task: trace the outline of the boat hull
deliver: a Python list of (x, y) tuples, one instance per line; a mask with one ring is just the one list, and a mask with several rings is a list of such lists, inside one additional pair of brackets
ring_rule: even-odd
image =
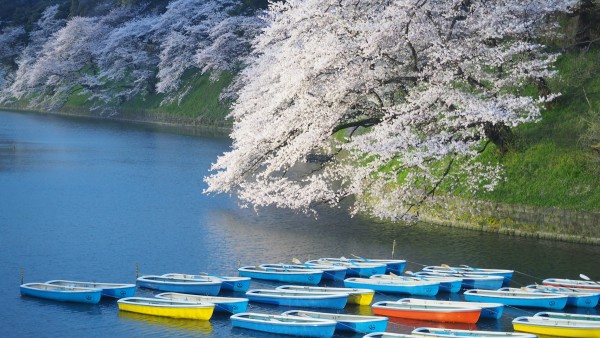
[(246, 315), (244, 314), (238, 314), (231, 317), (232, 326), (247, 329), (281, 335), (291, 335), (307, 337), (329, 337), (333, 336), (337, 322), (331, 321), (326, 321), (316, 322), (306, 321), (300, 322), (284, 321), (283, 316), (269, 316), (277, 319), (272, 320), (262, 319), (260, 318), (270, 318), (268, 317), (247, 318), (239, 315)]
[(562, 309), (566, 306), (567, 298), (566, 296), (550, 297), (543, 297), (537, 298), (513, 296), (512, 297), (496, 295), (489, 295), (469, 292), (478, 290), (470, 290), (463, 293), (464, 299), (470, 302), (487, 302), (500, 303), (505, 305), (521, 307), (530, 307), (551, 309), (558, 310)]
[[(210, 306), (197, 306), (197, 304), (191, 303), (185, 305), (173, 306), (169, 306), (167, 301), (160, 303), (153, 299), (148, 299), (148, 303), (130, 303), (129, 301), (138, 297), (131, 297), (127, 298), (124, 298), (118, 301), (119, 310), (143, 314), (162, 317), (202, 320), (209, 320), (212, 316), (214, 309), (214, 307), (211, 303)], [(160, 304), (152, 304), (152, 302), (158, 303)], [(179, 304), (182, 302), (176, 302)]]
[(160, 291), (182, 293), (204, 295), (216, 296), (220, 291), (222, 283), (219, 281), (213, 281), (201, 282), (192, 280), (180, 279), (175, 279), (171, 280), (165, 277), (156, 279), (147, 279), (143, 277), (137, 278), (137, 286)]
[(320, 293), (324, 292), (329, 293), (345, 293), (349, 294), (347, 304), (366, 305), (370, 305), (374, 297), (374, 291), (370, 289), (352, 288), (325, 287), (311, 286), (287, 285), (283, 285), (276, 288), (276, 290), (292, 290), (301, 291), (316, 292)]
[(591, 290), (600, 292), (600, 284), (592, 281), (581, 280), (577, 280), (554, 278), (550, 278), (543, 280), (542, 284), (549, 286), (562, 287), (578, 289), (587, 290)]
[(214, 304), (214, 312), (232, 314), (246, 312), (249, 303), (249, 299), (245, 298), (222, 297), (202, 296), (168, 292), (156, 295), (156, 298), (179, 301), (184, 301), (200, 303), (210, 303)]
[(420, 320), (439, 322), (472, 324), (476, 323), (480, 316), (481, 310), (480, 308), (447, 308), (445, 309), (433, 307), (415, 307), (408, 305), (397, 307), (392, 304), (394, 302), (380, 302), (373, 304), (372, 309), (375, 315), (400, 318)]
[(255, 270), (247, 267), (243, 267), (238, 270), (241, 277), (249, 277), (255, 279), (269, 280), (274, 281), (288, 283), (295, 283), (313, 285), (317, 285), (321, 281), (323, 273), (322, 271), (278, 271), (278, 269), (273, 269)]
[(74, 281), (60, 280), (53, 280), (46, 282), (48, 284), (65, 286), (70, 287), (83, 287), (87, 288), (102, 289), (101, 293), (103, 297), (118, 298), (133, 297), (135, 294), (136, 285), (134, 284), (101, 283), (91, 282)]
[(454, 306), (473, 307), (477, 307), (481, 308), (480, 318), (499, 319), (502, 315), (504, 309), (504, 305), (500, 303), (480, 303), (457, 301), (426, 300), (420, 299), (408, 298), (398, 300), (398, 302), (403, 302), (415, 304), (422, 304), (426, 305), (428, 304), (437, 305)]
[(245, 292), (249, 290), (251, 282), (251, 278), (247, 277), (243, 278), (232, 278), (233, 279), (225, 278), (222, 279), (222, 283), (221, 290), (235, 292)]
[(73, 288), (41, 283), (29, 283), (21, 285), (20, 290), (22, 295), (51, 300), (65, 302), (73, 302), (95, 304), (99, 302), (102, 294), (100, 289), (80, 288)]
[(564, 326), (553, 324), (544, 325), (542, 322), (529, 322), (529, 317), (519, 317), (513, 320), (513, 327), (515, 331), (526, 332), (541, 335), (567, 337), (580, 338), (596, 338), (600, 337), (600, 326), (592, 327), (576, 327)]
[(283, 294), (276, 294), (255, 292), (261, 290), (252, 290), (246, 293), (246, 297), (251, 301), (256, 302), (281, 306), (298, 307), (324, 308), (339, 309), (343, 309), (347, 303), (349, 294), (327, 294), (319, 295), (308, 293), (304, 295), (292, 294), (287, 295)]
[(377, 292), (388, 293), (427, 296), (435, 296), (439, 290), (439, 283), (433, 283), (418, 285), (420, 284), (411, 284), (379, 283), (374, 279), (370, 281), (370, 279), (350, 278), (344, 281), (344, 286), (350, 288), (364, 288), (371, 289)]
[(322, 319), (332, 320), (336, 321), (336, 330), (360, 333), (364, 333), (381, 332), (386, 330), (388, 321), (388, 317), (372, 316), (348, 315), (342, 314), (318, 312), (298, 310), (292, 310), (282, 313), (282, 315), (293, 316), (308, 317)]
[(467, 267), (463, 266), (459, 267), (453, 267), (431, 266), (427, 266), (422, 269), (425, 271), (447, 273), (456, 273), (476, 275), (487, 276), (498, 276), (503, 277), (503, 286), (508, 286), (512, 279), (514, 272), (513, 270), (497, 269), (490, 269)]

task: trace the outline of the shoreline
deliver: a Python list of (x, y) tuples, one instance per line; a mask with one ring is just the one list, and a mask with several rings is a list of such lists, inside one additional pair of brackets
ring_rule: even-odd
[[(600, 212), (585, 212), (554, 208), (544, 208), (525, 205), (516, 205), (485, 201), (466, 201), (452, 197), (444, 199), (443, 205), (428, 204), (421, 207), (419, 214), (422, 221), (448, 227), (459, 228), (475, 231), (497, 233), (511, 236), (576, 243), (596, 246), (600, 245)], [(47, 112), (9, 107), (0, 107), (0, 110), (47, 115), (63, 116), (105, 121), (123, 122), (135, 125), (140, 125), (156, 127), (161, 131), (184, 133), (194, 135), (207, 135), (227, 137), (233, 127), (226, 122), (222, 122), (200, 118), (145, 112), (130, 112), (113, 116), (107, 116), (95, 115), (79, 109), (68, 109), (55, 112)]]

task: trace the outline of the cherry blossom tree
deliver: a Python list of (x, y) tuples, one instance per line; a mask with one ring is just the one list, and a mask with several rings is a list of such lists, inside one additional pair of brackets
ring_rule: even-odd
[(0, 89), (4, 87), (5, 83), (11, 80), (7, 77), (12, 76), (15, 56), (18, 56), (24, 47), (20, 38), (26, 34), (25, 29), (21, 26), (11, 26), (9, 27), (5, 27), (0, 30)]
[(241, 88), (230, 116), (234, 121), (232, 149), (218, 158), (207, 181), (206, 193), (236, 193), (241, 200), (256, 207), (271, 205), (312, 212), (317, 204), (339, 205), (344, 198), (355, 197), (350, 210), (392, 220), (411, 218), (414, 207), (426, 200), (442, 185), (448, 190), (460, 187), (472, 190), (493, 189), (502, 177), (500, 167), (481, 160), (479, 155), (489, 139), (501, 146), (502, 130), (540, 119), (540, 108), (554, 96), (529, 97), (520, 94), (527, 83), (554, 76), (552, 64), (557, 55), (549, 52), (534, 38), (555, 28), (553, 13), (568, 11), (577, 3), (573, 0), (371, 0), (290, 0), (284, 3), (271, 3), (266, 21), (268, 26), (253, 43), (254, 54), (236, 84)]
[(3, 92), (0, 96), (0, 101), (10, 100), (12, 97), (21, 98), (29, 92), (30, 84), (29, 71), (40, 55), (44, 45), (50, 37), (56, 32), (65, 24), (64, 20), (56, 18), (59, 7), (58, 5), (48, 6), (43, 12), (42, 15), (35, 25), (35, 29), (29, 33), (29, 41), (27, 45), (16, 59), (17, 69), (14, 75), (14, 79), (3, 88)]

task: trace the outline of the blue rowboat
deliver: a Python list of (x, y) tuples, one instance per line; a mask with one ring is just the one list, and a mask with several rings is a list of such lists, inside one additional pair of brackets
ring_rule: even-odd
[(359, 262), (355, 260), (351, 260), (344, 258), (319, 258), (321, 259), (307, 261), (306, 264), (311, 264), (330, 265), (347, 267), (346, 276), (368, 277), (375, 274), (384, 274), (387, 268), (387, 264), (379, 263)]
[(511, 281), (515, 270), (502, 269), (498, 269), (478, 268), (465, 265), (457, 266), (459, 267), (453, 266), (441, 265), (439, 266), (427, 266), (423, 268), (423, 271), (442, 273), (456, 273), (473, 275), (494, 276), (500, 276), (504, 278), (503, 286), (508, 286)]
[(347, 268), (339, 265), (323, 264), (303, 263), (296, 259), (292, 260), (296, 265), (294, 266), (301, 266), (305, 268), (321, 270), (323, 271), (322, 279), (325, 280), (343, 281), (345, 277), (347, 272)]
[(102, 291), (101, 289), (97, 289), (80, 287), (73, 287), (43, 283), (25, 283), (20, 286), (20, 291), (22, 295), (58, 301), (87, 303), (94, 304), (99, 302), (101, 297)]
[(373, 299), (375, 291), (371, 289), (355, 288), (326, 287), (312, 286), (289, 285), (283, 285), (276, 288), (276, 290), (288, 290), (301, 291), (323, 293), (345, 293), (349, 294), (347, 304), (370, 305)]
[(323, 274), (322, 270), (284, 268), (265, 268), (258, 266), (246, 266), (238, 269), (240, 276), (258, 279), (268, 280), (289, 283), (296, 283), (313, 285), (317, 285), (321, 280)]
[(474, 306), (478, 307), (482, 309), (480, 316), (480, 318), (499, 319), (502, 315), (504, 307), (504, 304), (498, 303), (467, 302), (461, 301), (454, 301), (432, 300), (419, 299), (413, 298), (404, 298), (397, 301), (411, 304), (432, 305), (455, 306), (473, 307)]
[(214, 281), (219, 281), (222, 283), (221, 287), (221, 291), (245, 292), (250, 288), (251, 278), (247, 277), (227, 276), (222, 276), (211, 274), (205, 274), (203, 273), (198, 275), (190, 274), (172, 273), (168, 273), (161, 276), (166, 277), (187, 279), (198, 280), (204, 280), (206, 279)]
[(233, 327), (237, 327), (247, 329), (271, 333), (279, 335), (291, 335), (307, 337), (329, 337), (333, 336), (336, 326), (336, 322), (332, 320), (299, 317), (257, 313), (250, 313), (246, 312), (233, 315), (230, 317)]
[(456, 277), (462, 279), (462, 283), (461, 288), (466, 289), (473, 289), (496, 290), (501, 288), (504, 282), (504, 278), (501, 276), (493, 276), (477, 275), (457, 273), (449, 273), (427, 272), (417, 272), (416, 275), (424, 277), (433, 276), (437, 276)]
[(564, 295), (545, 293), (538, 293), (523, 291), (482, 290), (475, 289), (465, 291), (463, 295), (465, 299), (470, 302), (492, 302), (501, 303), (505, 305), (525, 307), (535, 307), (553, 309), (559, 310), (565, 307), (568, 297)]
[(216, 312), (232, 314), (244, 312), (247, 310), (249, 299), (245, 298), (224, 297), (208, 296), (186, 294), (178, 293), (169, 292), (165, 293), (161, 293), (156, 295), (157, 298), (177, 301), (182, 301), (198, 303), (210, 303), (215, 305), (214, 310)]
[(309, 311), (299, 310), (290, 310), (281, 314), (285, 316), (292, 316), (307, 317), (319, 319), (327, 319), (336, 321), (336, 330), (360, 333), (367, 333), (384, 331), (387, 327), (388, 319), (387, 317), (377, 316), (353, 315)]
[(399, 274), (403, 273), (406, 266), (406, 260), (396, 259), (371, 259), (360, 257), (355, 255), (351, 255), (354, 257), (353, 261), (359, 262), (378, 263), (386, 264), (386, 273)]
[(264, 289), (255, 289), (247, 292), (246, 295), (250, 301), (277, 305), (282, 306), (304, 307), (327, 308), (340, 309), (344, 308), (347, 302), (349, 295), (348, 293), (337, 293), (323, 292), (323, 293), (303, 291)]
[(148, 275), (137, 278), (137, 285), (140, 287), (162, 291), (183, 293), (215, 296), (219, 293), (222, 283), (219, 281), (208, 279), (192, 279), (168, 277)]
[(323, 274), (321, 279), (323, 280), (327, 279), (332, 280), (343, 280), (346, 274), (347, 268), (340, 266), (325, 265), (311, 264), (285, 264), (279, 263), (277, 264), (261, 264), (260, 267), (267, 269), (282, 269), (317, 270), (321, 270)]
[(600, 299), (600, 292), (596, 292), (592, 290), (576, 289), (539, 285), (528, 285), (525, 289), (531, 290), (535, 292), (545, 292), (550, 293), (563, 294), (568, 296), (567, 305), (568, 306), (591, 308), (597, 307)]
[(344, 279), (344, 286), (352, 288), (364, 288), (371, 289), (377, 292), (388, 293), (395, 293), (426, 296), (433, 296), (437, 294), (439, 290), (440, 283), (434, 281), (412, 280), (389, 279), (353, 278)]
[(419, 280), (439, 282), (440, 283), (439, 292), (445, 292), (456, 293), (460, 291), (462, 286), (462, 278), (449, 276), (422, 276), (417, 273), (411, 273), (410, 276), (415, 276), (413, 277), (400, 276), (391, 274), (379, 275), (374, 275), (369, 278), (397, 279), (402, 279), (411, 278), (414, 280)]
[(104, 297), (117, 298), (131, 297), (135, 295), (136, 284), (107, 283), (87, 282), (78, 281), (58, 280), (52, 280), (45, 283), (49, 284), (70, 287), (80, 287), (96, 289), (102, 289), (101, 295)]
[(537, 336), (532, 334), (512, 332), (492, 331), (465, 330), (441, 328), (422, 327), (420, 328), (416, 328), (411, 333), (421, 337), (425, 336), (440, 337), (468, 337), (477, 338), (481, 337), (490, 338), (496, 337), (519, 338), (536, 338)]

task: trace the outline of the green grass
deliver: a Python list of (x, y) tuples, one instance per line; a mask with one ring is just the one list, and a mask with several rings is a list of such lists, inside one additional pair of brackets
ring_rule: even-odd
[[(120, 112), (122, 116), (134, 116), (139, 113), (154, 113), (188, 117), (195, 118), (201, 118), (209, 123), (212, 121), (222, 121), (230, 110), (227, 104), (219, 102), (219, 95), (223, 90), (232, 80), (234, 74), (226, 72), (221, 74), (220, 78), (216, 81), (210, 81), (210, 74), (198, 74), (197, 71), (189, 70), (182, 76), (182, 87), (172, 96), (176, 97), (183, 93), (188, 88), (190, 88), (179, 103), (177, 100), (162, 104), (165, 99), (165, 94), (145, 95), (137, 95), (130, 100), (117, 106), (111, 105)], [(75, 88), (72, 95), (70, 95), (64, 105), (64, 109), (88, 109), (96, 103), (100, 106), (106, 105), (102, 103), (90, 101), (88, 102), (89, 94), (81, 94), (81, 88)], [(111, 85), (119, 85), (115, 83)]]
[(514, 130), (515, 140), (508, 153), (501, 157), (493, 146), (482, 157), (501, 164), (505, 167), (506, 180), (492, 192), (463, 197), (510, 203), (588, 211), (600, 211), (600, 177), (591, 160), (595, 156), (592, 150), (581, 141), (588, 127), (584, 121), (591, 111), (600, 111), (600, 50), (596, 49), (586, 52), (571, 52), (562, 56), (557, 62), (560, 77), (552, 80), (549, 84), (553, 92), (563, 93), (543, 114), (540, 122), (520, 126)]
[(211, 81), (208, 74), (204, 74), (200, 75), (192, 71), (187, 71), (182, 78), (182, 86), (176, 96), (186, 90), (186, 88), (191, 88), (179, 103), (177, 100), (161, 105), (165, 97), (163, 94), (144, 96), (146, 97), (139, 96), (127, 102), (120, 107), (125, 111), (137, 111), (142, 110), (151, 112), (162, 113), (192, 117), (202, 117), (211, 120), (223, 120), (229, 111), (228, 105), (219, 102), (218, 98), (223, 89), (231, 82), (234, 74), (228, 73), (223, 73), (217, 81)]

